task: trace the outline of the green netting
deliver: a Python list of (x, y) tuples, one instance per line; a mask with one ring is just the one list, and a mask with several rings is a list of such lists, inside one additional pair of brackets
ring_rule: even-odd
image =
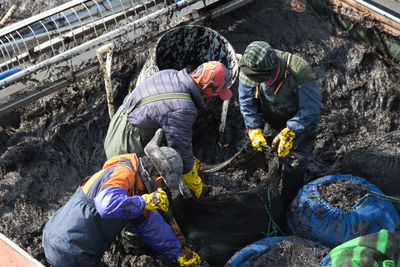
[(330, 253), (332, 261), (332, 267), (337, 266), (394, 266), (392, 267), (399, 266), (400, 246), (400, 235), (388, 231), (384, 229), (379, 232), (359, 237), (344, 243), (334, 248)]

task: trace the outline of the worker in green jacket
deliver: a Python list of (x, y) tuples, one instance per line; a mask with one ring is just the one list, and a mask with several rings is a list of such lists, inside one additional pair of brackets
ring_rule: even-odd
[(321, 96), (319, 86), (309, 63), (299, 56), (273, 49), (267, 42), (255, 41), (248, 45), (239, 61), (240, 68), (238, 93), (241, 112), (244, 118), (251, 144), (260, 151), (267, 143), (277, 150), (278, 156), (283, 160), (283, 172), (282, 176), (283, 190), (282, 194), (284, 202), (287, 204), (292, 200), (303, 183), (304, 176), (307, 166), (307, 157), (312, 152), (319, 122)]

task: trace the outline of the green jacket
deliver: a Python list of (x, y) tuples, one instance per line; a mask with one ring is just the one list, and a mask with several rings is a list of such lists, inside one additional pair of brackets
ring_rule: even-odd
[(261, 109), (264, 119), (271, 124), (273, 128), (281, 129), (286, 127), (286, 122), (295, 116), (295, 115), (299, 109), (299, 101), (295, 89), (299, 87), (299, 85), (312, 81), (316, 79), (308, 62), (302, 58), (296, 55), (292, 55), (289, 59), (289, 53), (277, 50), (275, 50), (280, 66), (280, 72), (278, 77), (274, 84), (267, 86), (262, 82), (259, 89)]

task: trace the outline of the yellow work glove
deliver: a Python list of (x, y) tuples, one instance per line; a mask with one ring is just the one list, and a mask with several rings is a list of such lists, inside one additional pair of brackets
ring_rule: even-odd
[(149, 194), (145, 194), (141, 195), (142, 197), (145, 201), (145, 209), (148, 210), (159, 209), (166, 212), (168, 211), (169, 202), (168, 199), (167, 193), (160, 188), (158, 190), (153, 192)]
[(196, 169), (198, 171), (203, 169), (202, 164), (201, 166), (201, 162), (198, 158), (194, 157), (194, 165), (193, 169)]
[(177, 260), (181, 267), (182, 266), (194, 266), (199, 267), (201, 263), (201, 259), (199, 255), (195, 252), (193, 250), (192, 255), (192, 256), (188, 258), (184, 252), (179, 258), (178, 256)]
[(197, 198), (199, 198), (202, 192), (203, 185), (202, 180), (198, 175), (198, 169), (200, 169), (201, 168), (199, 163), (198, 162), (197, 164), (195, 159), (192, 170), (185, 174), (181, 175), (182, 180), (184, 181), (188, 188), (192, 190), (195, 194)]
[(293, 145), (293, 140), (295, 137), (295, 133), (293, 132), (288, 128), (284, 128), (274, 139), (271, 145), (271, 148), (275, 148), (278, 144), (278, 150), (277, 150), (279, 158), (280, 157), (286, 157), (289, 153)]
[(262, 149), (260, 145), (267, 145), (266, 140), (262, 134), (262, 130), (258, 128), (259, 129), (249, 129), (249, 132), (248, 132), (251, 143), (253, 147), (258, 149), (258, 151), (261, 151)]

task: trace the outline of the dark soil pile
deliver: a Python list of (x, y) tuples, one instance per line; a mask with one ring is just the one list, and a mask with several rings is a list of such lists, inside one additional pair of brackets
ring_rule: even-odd
[(368, 188), (364, 186), (351, 181), (340, 180), (336, 180), (331, 182), (322, 184), (318, 184), (318, 190), (322, 198), (334, 207), (339, 209), (346, 210), (351, 210), (354, 205), (360, 201), (363, 196), (367, 193)]
[[(246, 143), (239, 152), (227, 160), (230, 163), (226, 165), (225, 162), (208, 166), (204, 166), (205, 171), (200, 173), (203, 178), (205, 183), (212, 185), (210, 194), (213, 195), (229, 192), (236, 192), (248, 190), (256, 186), (261, 187), (265, 178), (269, 172), (276, 171), (277, 166), (276, 157), (271, 152), (257, 151), (251, 147), (250, 143)], [(225, 166), (214, 172), (207, 172), (206, 168), (214, 168), (218, 169), (220, 165)], [(272, 185), (276, 191), (277, 190), (279, 181), (275, 180), (276, 184)]]
[(320, 260), (329, 253), (330, 249), (325, 247), (318, 243), (295, 236), (291, 236), (289, 241), (285, 240), (281, 241), (282, 242), (272, 244), (268, 251), (262, 255), (255, 261), (253, 266), (262, 267), (272, 266), (289, 267), (301, 267), (305, 266), (312, 267), (317, 267), (321, 266), (319, 260)]
[[(399, 193), (400, 183), (396, 181), (400, 168), (400, 68), (373, 48), (357, 41), (340, 29), (329, 14), (323, 15), (312, 13), (298, 0), (256, 0), (246, 6), (210, 21), (205, 24), (221, 34), (232, 44), (237, 53), (242, 53), (249, 43), (256, 40), (268, 41), (272, 47), (300, 55), (310, 63), (318, 79), (322, 95), (320, 127), (314, 152), (311, 158), (307, 179), (311, 180), (329, 174), (348, 173), (365, 178), (373, 183), (386, 193)], [(69, 87), (22, 108), (6, 117), (0, 119), (0, 231), (44, 264), (46, 263), (41, 245), (41, 231), (50, 216), (68, 200), (82, 179), (98, 170), (105, 161), (103, 144), (109, 121), (102, 74), (97, 73)], [(218, 133), (219, 113), (209, 120), (205, 132), (194, 140), (195, 155), (205, 164), (215, 164), (228, 158), (241, 149), (246, 133), (237, 98), (237, 83), (231, 88), (234, 94), (230, 105), (225, 132), (221, 137)], [(256, 188), (268, 170), (253, 162), (254, 155), (247, 155), (239, 159), (239, 163), (250, 168), (227, 168), (218, 173), (204, 176), (204, 181), (215, 188), (214, 194)], [(112, 77), (116, 106), (120, 105), (124, 96), (131, 90), (145, 58), (128, 55), (115, 60)], [(104, 261), (111, 266), (172, 266), (171, 262), (161, 255), (128, 256), (120, 248), (117, 241), (104, 256)], [(21, 0), (14, 18), (18, 20), (58, 5), (61, 1), (45, 1)], [(14, 0), (0, 5), (0, 14), (4, 14)]]

